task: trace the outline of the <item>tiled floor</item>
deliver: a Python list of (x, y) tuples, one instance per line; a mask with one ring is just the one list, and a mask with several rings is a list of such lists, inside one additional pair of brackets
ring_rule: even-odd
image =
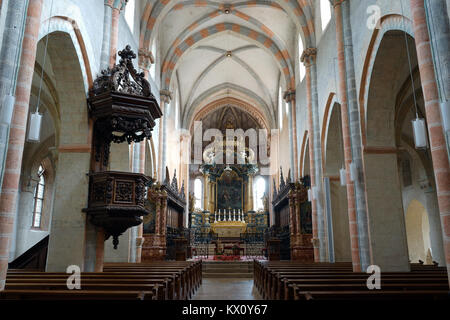
[(202, 280), (202, 284), (194, 296), (192, 300), (256, 300), (261, 299), (258, 292), (253, 286), (253, 279), (237, 279), (229, 278), (225, 279), (219, 278), (208, 278)]

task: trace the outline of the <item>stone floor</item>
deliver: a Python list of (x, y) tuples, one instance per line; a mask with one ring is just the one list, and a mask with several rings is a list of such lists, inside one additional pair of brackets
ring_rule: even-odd
[(202, 284), (192, 299), (193, 300), (258, 300), (262, 298), (253, 286), (253, 279), (239, 279), (229, 278), (225, 279), (219, 278), (208, 278), (202, 280)]

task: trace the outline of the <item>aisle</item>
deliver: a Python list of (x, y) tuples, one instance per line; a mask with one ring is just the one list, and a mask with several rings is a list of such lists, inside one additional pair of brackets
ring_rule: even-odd
[(192, 300), (256, 300), (261, 299), (258, 292), (253, 286), (253, 280), (251, 279), (225, 278), (207, 278), (202, 280), (202, 284), (194, 296)]

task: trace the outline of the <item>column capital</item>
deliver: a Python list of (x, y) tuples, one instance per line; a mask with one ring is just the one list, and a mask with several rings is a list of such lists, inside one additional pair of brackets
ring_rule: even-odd
[(294, 89), (289, 89), (284, 92), (283, 97), (286, 102), (290, 102), (294, 100), (295, 100), (296, 96), (296, 90)]
[(121, 11), (124, 9), (125, 9), (126, 3), (127, 5), (128, 0), (104, 0), (105, 7), (106, 6), (108, 6), (114, 9)]
[(345, 1), (347, 0), (329, 0), (331, 5), (334, 7), (335, 7), (341, 4)]
[(308, 67), (312, 64), (315, 63), (317, 52), (317, 48), (311, 47), (304, 50), (301, 56), (301, 62), (303, 62), (304, 63), (306, 67)]
[(143, 70), (149, 70), (151, 66), (152, 63), (153, 65), (155, 61), (153, 53), (150, 51), (140, 48), (138, 52), (139, 62), (139, 68)]
[(173, 98), (172, 92), (171, 92), (168, 90), (160, 90), (160, 101), (166, 103), (170, 103), (170, 102)]
[(181, 130), (180, 135), (180, 137), (181, 141), (186, 140), (192, 137), (191, 136), (191, 135), (189, 131), (185, 130)]

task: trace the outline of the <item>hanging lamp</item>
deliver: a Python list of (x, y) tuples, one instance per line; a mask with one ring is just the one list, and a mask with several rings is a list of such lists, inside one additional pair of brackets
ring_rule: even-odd
[[(413, 75), (412, 70), (410, 53), (409, 48), (405, 26), (403, 21), (403, 26), (405, 42), (407, 54), (409, 70), (411, 82), (413, 98), (414, 100), (415, 114), (416, 118), (412, 120), (412, 126), (414, 138), (415, 148), (418, 149), (424, 149), (428, 148), (427, 126), (424, 118), (419, 117), (416, 95), (415, 94), (415, 87)], [(400, 0), (401, 10), (403, 16), (403, 5)]]
[[(42, 120), (43, 115), (39, 113), (40, 100), (41, 96), (44, 73), (47, 55), (48, 49), (48, 44), (50, 29), (50, 20), (48, 23), (48, 27), (45, 46), (44, 56), (41, 75), (40, 80), (39, 90), (37, 103), (35, 112), (30, 114), (30, 118), (28, 132), (27, 140), (30, 142), (40, 142), (40, 135)], [(52, 18), (53, 6), (53, 0), (52, 0), (51, 4), (50, 13), (49, 17)]]

